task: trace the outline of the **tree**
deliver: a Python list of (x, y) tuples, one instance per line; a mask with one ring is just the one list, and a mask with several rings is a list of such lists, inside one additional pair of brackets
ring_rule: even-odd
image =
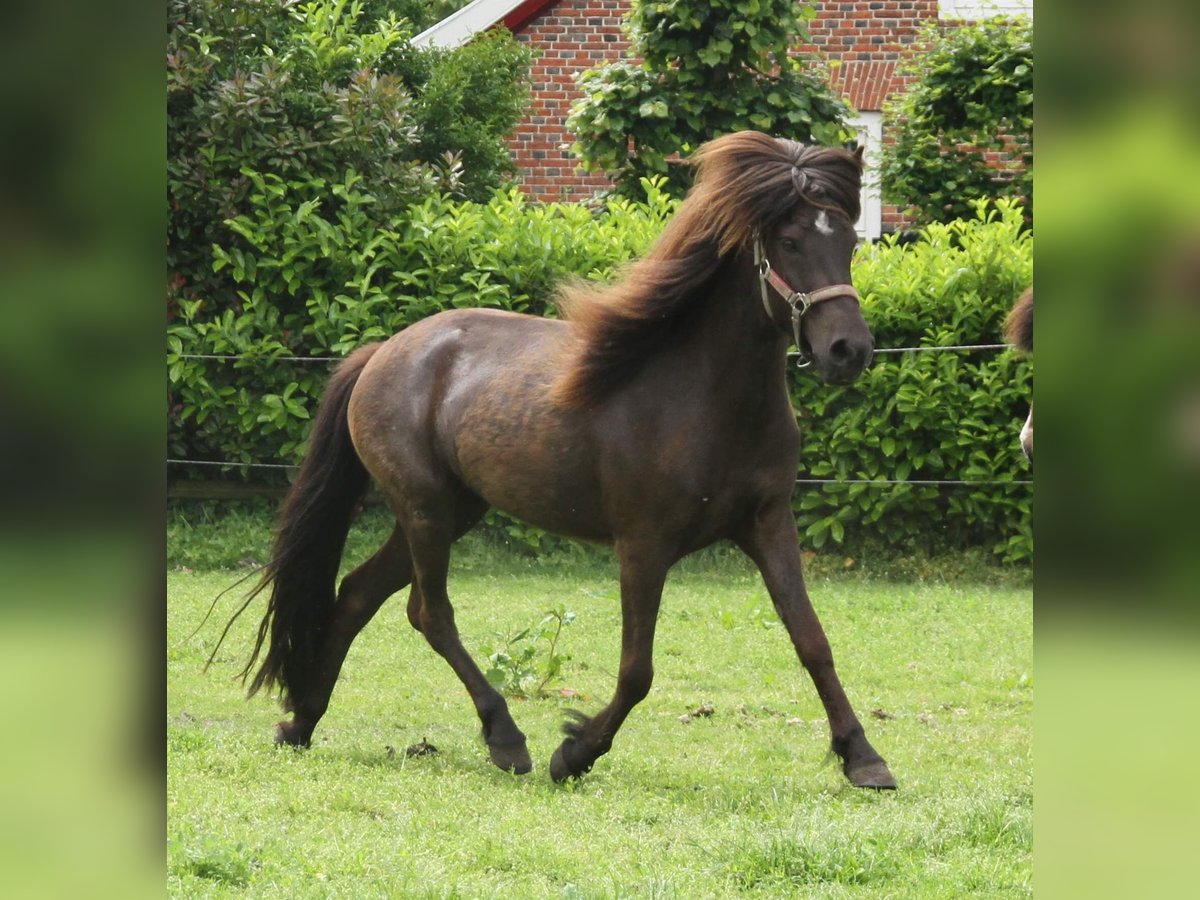
[(531, 55), (506, 33), (493, 34), (454, 51), (423, 51), (410, 46), (415, 24), (396, 16), (388, 0), (316, 0), (302, 4), (283, 0), (170, 0), (168, 7), (168, 267), (177, 297), (204, 297), (212, 314), (237, 303), (226, 272), (214, 271), (213, 245), (229, 246), (239, 238), (227, 223), (264, 205), (264, 176), (298, 209), (320, 209), (323, 216), (335, 220), (351, 190), (370, 197), (360, 205), (375, 227), (384, 227), (411, 202), (432, 191), (450, 191), (460, 196), (485, 197), (513, 171), (503, 142), (518, 122), (527, 100), (526, 72)]
[(640, 178), (653, 175), (666, 176), (669, 189), (678, 196), (690, 185), (690, 171), (672, 162), (714, 137), (737, 130), (754, 129), (804, 142), (835, 144), (851, 137), (843, 122), (851, 110), (830, 88), (825, 78), (788, 53), (791, 47), (808, 39), (806, 22), (815, 16), (813, 5), (785, 0), (675, 0), (671, 3), (637, 0), (628, 21), (632, 54), (644, 62), (623, 61), (584, 72), (578, 81), (584, 95), (573, 107), (567, 125), (578, 137), (574, 148), (587, 170), (608, 173), (620, 194), (640, 198)]
[(1017, 197), (1024, 201), (1027, 219), (1032, 220), (1033, 158), (1033, 72), (1031, 26), (1026, 18), (1009, 21), (993, 19), (943, 30), (931, 24), (922, 35), (922, 51), (911, 55), (903, 70), (914, 78), (911, 87), (885, 108), (885, 133), (895, 137), (882, 148), (880, 174), (883, 200), (911, 210), (921, 223), (943, 222), (972, 217), (976, 201), (983, 198)]

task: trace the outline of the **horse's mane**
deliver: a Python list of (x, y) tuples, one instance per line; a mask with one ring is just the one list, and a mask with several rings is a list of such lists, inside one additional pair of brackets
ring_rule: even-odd
[(1033, 290), (1032, 286), (1024, 290), (1006, 319), (1004, 330), (1005, 340), (1017, 349), (1026, 353), (1033, 353)]
[(809, 146), (755, 132), (739, 132), (716, 139), (700, 147), (689, 162), (697, 168), (695, 184), (648, 254), (629, 268), (624, 278), (611, 286), (573, 284), (562, 290), (558, 306), (573, 326), (575, 360), (552, 390), (556, 401), (575, 408), (593, 405), (638, 368), (651, 352), (681, 330), (684, 318), (711, 284), (711, 280), (726, 255), (748, 249), (756, 232), (767, 232), (800, 202), (842, 212), (853, 221), (858, 218), (862, 152)]

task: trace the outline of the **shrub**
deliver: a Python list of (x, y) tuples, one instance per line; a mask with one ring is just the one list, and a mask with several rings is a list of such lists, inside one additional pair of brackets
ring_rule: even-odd
[[(799, 485), (793, 501), (804, 540), (819, 548), (830, 540), (853, 548), (870, 538), (898, 549), (939, 550), (984, 545), (1007, 561), (1029, 560), (1033, 551), (1029, 487), (1007, 483), (1029, 477), (1015, 437), (1031, 399), (1031, 362), (1008, 352), (965, 353), (956, 351), (880, 357), (858, 382), (846, 388), (832, 388), (800, 374), (793, 378), (793, 395), (800, 408), (802, 431), (801, 478), (996, 481), (999, 485), (881, 485), (853, 484)], [(893, 240), (862, 246), (854, 259), (853, 276), (879, 348), (997, 343), (1005, 317), (1017, 295), (1032, 282), (1032, 236), (1024, 229), (1019, 203), (1002, 201), (977, 204), (974, 218), (924, 227), (921, 241), (901, 246)]]
[(494, 29), (453, 50), (431, 48), (419, 54), (428, 74), (421, 82), (414, 117), (419, 130), (418, 157), (431, 163), (454, 155), (461, 161), (462, 173), (458, 195), (485, 203), (499, 184), (517, 173), (506, 142), (500, 139), (513, 131), (528, 100), (528, 91), (514, 64), (525, 70), (532, 55), (502, 29)]
[(808, 40), (807, 21), (815, 17), (815, 5), (788, 0), (678, 0), (668, 3), (638, 0), (629, 14), (630, 53), (644, 62), (615, 62), (584, 72), (578, 81), (583, 96), (572, 108), (567, 128), (579, 137), (574, 149), (588, 170), (605, 172), (616, 181), (616, 190), (626, 197), (638, 197), (640, 180), (649, 176), (667, 177), (670, 192), (681, 197), (691, 183), (692, 170), (677, 161), (713, 137), (749, 128), (806, 142), (834, 144), (851, 136), (843, 124), (851, 111), (830, 87), (824, 75), (797, 59), (790, 49)]
[[(175, 315), (179, 300), (203, 299), (209, 317), (240, 305), (236, 289), (211, 253), (214, 244), (231, 249), (230, 219), (260, 216), (266, 183), (273, 198), (283, 189), (298, 211), (321, 206), (328, 221), (336, 221), (349, 201), (333, 188), (351, 185), (371, 201), (344, 211), (355, 227), (348, 237), (361, 243), (420, 198), (438, 190), (485, 197), (502, 184), (509, 167), (504, 140), (517, 123), (528, 97), (524, 77), (531, 55), (505, 32), (453, 51), (416, 50), (409, 42), (415, 27), (374, 0), (365, 9), (361, 0), (315, 0), (305, 3), (253, 0), (232, 4), (209, 0), (171, 0), (168, 6), (168, 224), (169, 318)], [(326, 291), (342, 289), (334, 260), (328, 282), (312, 271)]]
[(910, 56), (901, 71), (914, 79), (910, 87), (885, 108), (886, 130), (896, 138), (881, 149), (880, 181), (884, 200), (914, 211), (920, 222), (948, 222), (972, 216), (974, 201), (984, 198), (1023, 198), (1027, 216), (1032, 217), (1033, 165), (1033, 69), (1031, 25), (1026, 18), (1013, 21), (991, 19), (941, 29), (931, 24), (923, 33), (924, 51)]

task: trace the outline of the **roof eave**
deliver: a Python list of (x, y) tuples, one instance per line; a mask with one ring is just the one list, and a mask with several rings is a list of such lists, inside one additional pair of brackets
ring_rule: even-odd
[(418, 47), (435, 47), (450, 49), (466, 44), (477, 35), (501, 23), (514, 32), (558, 0), (475, 0), (414, 37), (411, 44)]

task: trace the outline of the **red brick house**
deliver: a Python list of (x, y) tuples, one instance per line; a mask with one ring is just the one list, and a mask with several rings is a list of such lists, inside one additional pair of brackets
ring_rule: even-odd
[[(565, 122), (571, 104), (579, 95), (574, 83), (579, 72), (623, 57), (630, 46), (621, 24), (633, 0), (476, 0), (415, 38), (418, 45), (457, 46), (483, 30), (502, 25), (539, 53), (531, 69), (532, 98), (529, 113), (509, 142), (523, 188), (533, 199), (546, 200), (582, 200), (609, 183), (603, 177), (581, 173), (569, 149), (573, 136), (566, 131)], [(823, 59), (830, 67), (832, 85), (859, 111), (854, 122), (867, 149), (868, 162), (882, 140), (881, 111), (885, 98), (904, 87), (896, 66), (910, 49), (921, 26), (928, 21), (973, 20), (996, 14), (1032, 13), (1032, 0), (813, 0), (818, 14), (810, 24), (811, 44), (798, 46), (796, 51)], [(867, 173), (859, 231), (866, 238), (903, 226), (903, 220), (894, 208), (881, 206), (878, 190)]]

